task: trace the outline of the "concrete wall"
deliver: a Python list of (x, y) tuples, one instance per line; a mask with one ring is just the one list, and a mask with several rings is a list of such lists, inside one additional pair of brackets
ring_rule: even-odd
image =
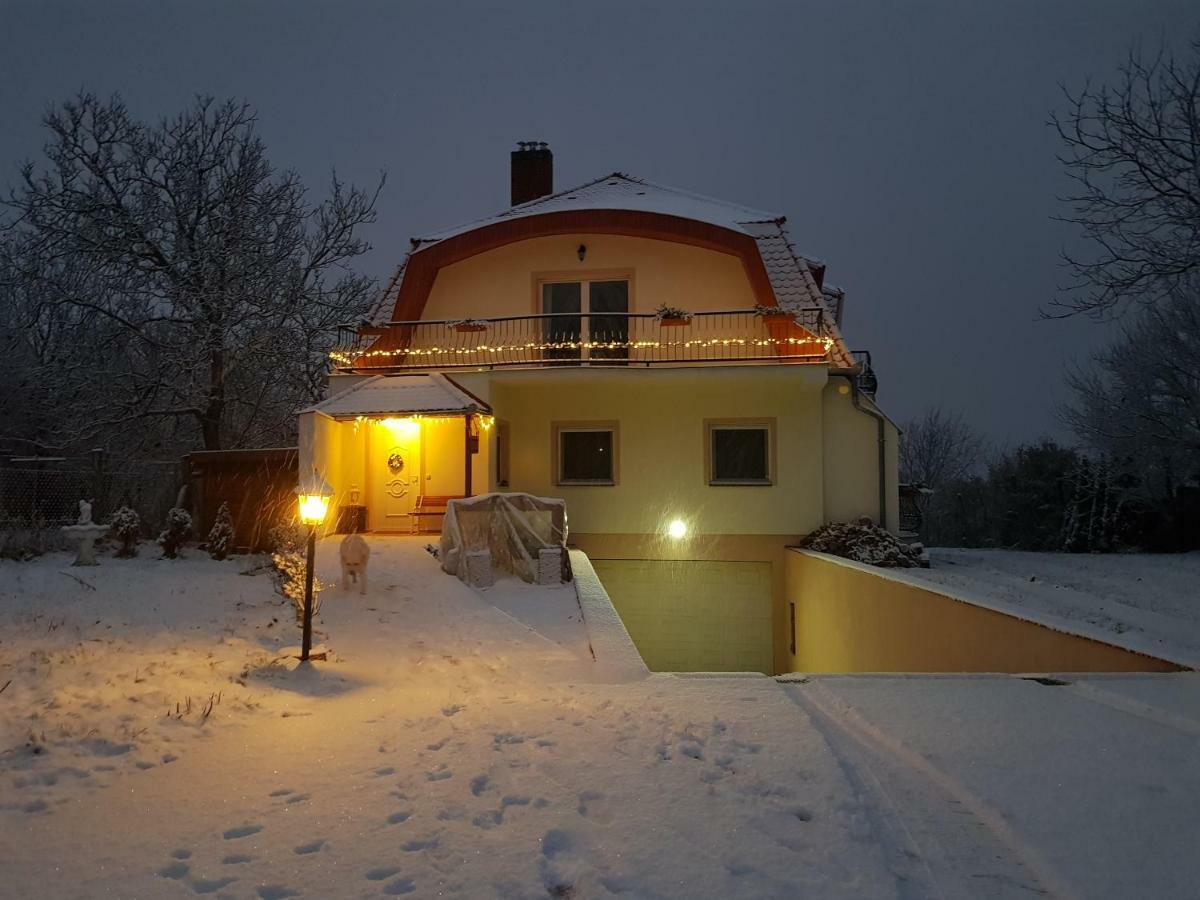
[[(832, 376), (823, 390), (822, 405), (822, 436), (825, 471), (824, 483), (825, 522), (848, 522), (864, 516), (879, 522), (878, 451), (877, 420), (854, 407), (848, 378)], [(886, 422), (884, 436), (887, 519), (885, 527), (894, 532), (899, 529), (898, 464), (899, 431), (892, 423)], [(859, 402), (871, 405), (864, 396)]]
[(817, 672), (1003, 672), (1179, 671), (1179, 666), (1100, 642), (1068, 634), (952, 598), (929, 589), (892, 579), (880, 570), (819, 554), (790, 549), (786, 554), (786, 595), (796, 612), (796, 653), (787, 660), (792, 671)]
[[(540, 275), (552, 281), (628, 277), (631, 283), (630, 312), (652, 312), (661, 302), (693, 311), (753, 308), (756, 301), (741, 260), (733, 255), (676, 243), (643, 238), (598, 234), (576, 234), (533, 238), (497, 248), (444, 267), (438, 274), (421, 318), (431, 320), (525, 315), (542, 312), (537, 282)], [(584, 262), (577, 259), (580, 243), (588, 247)]]

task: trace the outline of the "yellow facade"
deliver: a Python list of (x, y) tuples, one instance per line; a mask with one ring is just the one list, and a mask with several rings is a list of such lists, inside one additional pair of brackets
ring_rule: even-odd
[[(755, 298), (741, 260), (733, 255), (666, 241), (604, 234), (578, 234), (531, 238), (488, 251), (440, 269), (421, 318), (428, 320), (514, 316), (541, 313), (539, 281), (627, 278), (630, 282), (630, 312), (651, 312), (662, 303), (696, 312), (708, 310), (751, 309), (755, 304)], [(577, 257), (580, 244), (587, 248), (583, 262)]]
[[(566, 499), (571, 541), (591, 556), (649, 659), (662, 668), (785, 671), (788, 666), (784, 565), (785, 548), (825, 522), (879, 514), (878, 437), (875, 419), (854, 408), (846, 376), (831, 375), (827, 362), (781, 364), (763, 360), (734, 364), (714, 362), (669, 366), (607, 365), (453, 370), (454, 382), (491, 407), (497, 425), (483, 435), (472, 461), (472, 491), (510, 490)], [(438, 270), (421, 317), (426, 320), (511, 317), (541, 313), (541, 285), (547, 281), (628, 280), (630, 313), (651, 313), (662, 303), (695, 312), (754, 309), (757, 297), (741, 258), (732, 253), (650, 238), (585, 233), (534, 237), (479, 253)], [(353, 488), (365, 499), (371, 528), (387, 528), (397, 501), (379, 492), (386, 453), (377, 436), (309, 414), (303, 418), (301, 456), (323, 467), (342, 504)], [(709, 485), (706, 427), (713, 423), (769, 423), (772, 455), (770, 485)], [(556, 430), (601, 421), (616, 429), (617, 476), (613, 485), (559, 484), (555, 472)], [(462, 494), (464, 435), (454, 426), (424, 424), (419, 449), (421, 477), (411, 490), (428, 495)], [(886, 425), (888, 525), (896, 524), (896, 429)]]
[(1087, 638), (1072, 635), (959, 600), (931, 589), (890, 578), (883, 570), (792, 549), (786, 554), (786, 586), (788, 604), (795, 604), (795, 655), (789, 655), (788, 668), (792, 671), (815, 672), (990, 672), (999, 673), (1128, 671), (1165, 672), (1181, 670), (1175, 664)]

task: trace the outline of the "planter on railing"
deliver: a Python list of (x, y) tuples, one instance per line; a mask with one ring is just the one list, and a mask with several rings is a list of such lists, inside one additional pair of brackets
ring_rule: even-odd
[(487, 331), (487, 323), (483, 321), (471, 320), (463, 321), (451, 323), (454, 330), (459, 333), (475, 333)]
[(663, 327), (683, 327), (690, 324), (693, 314), (686, 310), (661, 304), (655, 311), (655, 316), (659, 325)]

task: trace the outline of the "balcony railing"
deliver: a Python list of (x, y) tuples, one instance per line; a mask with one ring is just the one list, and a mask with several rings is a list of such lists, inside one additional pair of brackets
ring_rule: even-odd
[(336, 369), (352, 372), (371, 372), (531, 366), (597, 366), (666, 365), (745, 362), (810, 362), (824, 359), (831, 345), (822, 310), (806, 310), (796, 314), (761, 314), (746, 310), (695, 313), (681, 320), (640, 313), (546, 314), (486, 319), (392, 322), (379, 326), (339, 326), (337, 344), (330, 356)]

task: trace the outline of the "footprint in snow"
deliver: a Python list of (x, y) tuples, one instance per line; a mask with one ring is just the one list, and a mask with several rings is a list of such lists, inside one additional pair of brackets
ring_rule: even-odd
[(184, 862), (178, 861), (168, 865), (162, 869), (158, 873), (161, 877), (173, 880), (179, 880), (184, 878), (190, 873), (190, 866)]
[(295, 847), (293, 852), (297, 855), (307, 855), (319, 852), (325, 847), (326, 843), (325, 839), (319, 839), (312, 842)]
[(248, 863), (253, 861), (254, 857), (243, 854), (228, 854), (222, 860), (222, 864), (227, 865), (238, 865)]
[(374, 770), (374, 775), (377, 777), (384, 777), (392, 775), (396, 772), (395, 768), (389, 766), (387, 767), (381, 767)]
[(260, 832), (264, 829), (262, 825), (247, 825), (233, 828), (226, 830), (223, 834), (224, 840), (232, 840), (247, 837)]
[(234, 876), (215, 879), (194, 879), (189, 882), (189, 885), (196, 894), (208, 894), (215, 893), (226, 887), (237, 880)]
[(426, 773), (426, 780), (431, 782), (436, 781), (446, 780), (453, 777), (453, 772), (444, 765), (440, 765)]
[(490, 788), (490, 779), (488, 775), (484, 774), (480, 774), (472, 779), (470, 783), (471, 793), (476, 797), (480, 796)]
[(293, 793), (292, 789), (282, 788), (270, 792), (269, 797), (274, 798), (286, 796)]
[(465, 707), (458, 704), (454, 704), (443, 707), (442, 712), (443, 716), (448, 717), (453, 717), (463, 710)]
[(427, 838), (410, 840), (401, 845), (401, 849), (407, 852), (417, 852), (436, 848), (439, 842), (437, 836), (432, 836)]
[(387, 823), (392, 825), (404, 823), (411, 817), (411, 813), (407, 811), (401, 811), (390, 814), (387, 818)]
[(380, 867), (369, 870), (365, 874), (365, 878), (370, 881), (381, 881), (392, 877), (400, 872), (399, 867)]
[(283, 900), (300, 896), (299, 892), (290, 888), (280, 885), (266, 885), (258, 888), (257, 895), (260, 900)]
[(409, 894), (415, 891), (415, 884), (411, 879), (403, 878), (390, 883), (384, 887), (383, 893), (388, 896), (397, 896)]

